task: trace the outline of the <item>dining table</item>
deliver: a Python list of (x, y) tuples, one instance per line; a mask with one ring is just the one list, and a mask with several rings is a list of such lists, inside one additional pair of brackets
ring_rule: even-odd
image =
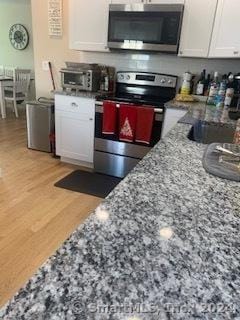
[(3, 119), (6, 118), (6, 106), (4, 96), (4, 87), (8, 86), (12, 86), (13, 82), (13, 78), (5, 76), (0, 76), (0, 101), (1, 111), (1, 115)]

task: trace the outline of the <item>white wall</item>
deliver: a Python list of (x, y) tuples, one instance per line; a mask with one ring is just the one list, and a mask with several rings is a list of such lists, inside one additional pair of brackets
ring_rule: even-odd
[[(0, 61), (0, 65), (10, 66), (14, 66), (22, 68), (27, 68), (34, 69), (33, 49), (32, 32), (31, 6), (31, 0), (0, 0)], [(9, 30), (12, 25), (18, 23), (22, 23), (27, 29), (29, 33), (30, 41), (28, 47), (24, 50), (17, 50), (13, 48), (9, 40)]]
[(60, 87), (60, 75), (59, 71), (64, 65), (64, 61), (79, 61), (79, 53), (74, 51), (70, 51), (68, 48), (68, 0), (63, 0), (63, 37), (59, 38), (50, 38), (48, 35), (48, 0), (31, 0), (32, 6), (32, 16), (33, 26), (34, 46), (35, 68), (36, 93), (38, 97), (43, 96), (48, 97), (53, 96), (52, 92), (52, 86), (49, 71), (42, 71), (42, 60), (52, 61), (54, 76), (58, 90)]

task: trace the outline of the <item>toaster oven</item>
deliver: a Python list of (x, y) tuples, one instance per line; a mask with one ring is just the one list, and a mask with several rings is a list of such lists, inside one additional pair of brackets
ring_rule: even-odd
[(71, 90), (82, 91), (97, 92), (100, 87), (101, 69), (99, 65), (95, 64), (75, 63), (70, 62), (66, 62), (66, 68), (61, 69), (61, 82), (63, 90)]

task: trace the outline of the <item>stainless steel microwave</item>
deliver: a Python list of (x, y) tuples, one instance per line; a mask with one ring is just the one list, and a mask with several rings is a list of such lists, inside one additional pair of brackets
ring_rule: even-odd
[(111, 49), (141, 50), (152, 51), (177, 53), (181, 29), (184, 4), (113, 4), (109, 6), (108, 46)]

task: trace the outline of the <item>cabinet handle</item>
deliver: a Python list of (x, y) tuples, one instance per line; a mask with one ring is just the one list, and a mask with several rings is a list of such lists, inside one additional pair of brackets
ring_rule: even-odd
[(73, 107), (78, 107), (78, 105), (74, 102), (72, 102), (71, 105)]
[(233, 53), (234, 55), (238, 55), (239, 53), (239, 51), (234, 51)]
[(90, 121), (93, 121), (93, 118), (89, 118)]

